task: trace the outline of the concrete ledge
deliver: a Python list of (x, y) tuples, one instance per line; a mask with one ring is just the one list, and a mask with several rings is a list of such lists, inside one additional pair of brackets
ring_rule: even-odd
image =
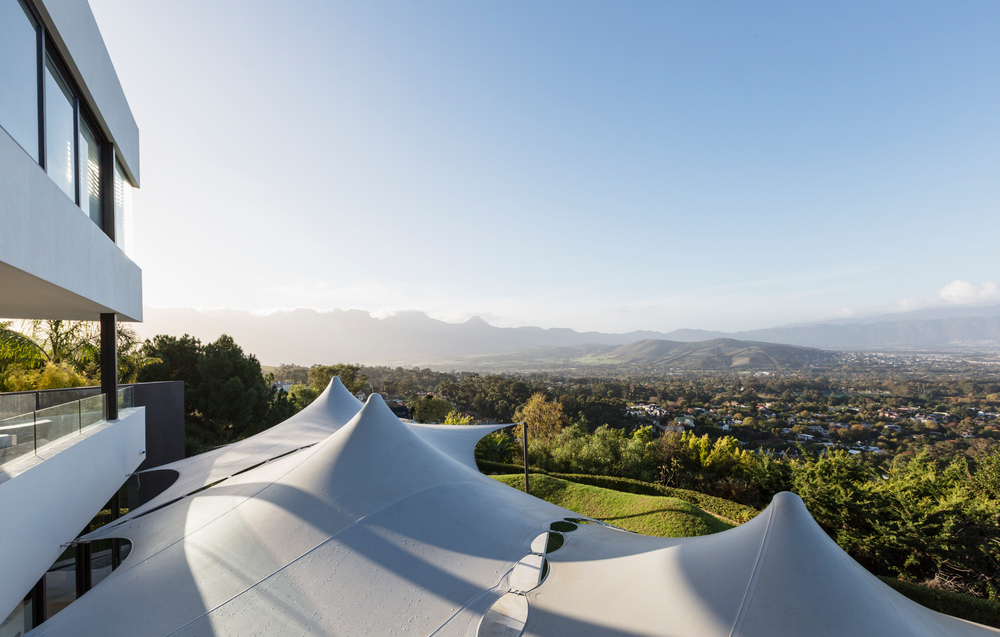
[(123, 411), (119, 420), (97, 425), (76, 436), (71, 436), (47, 449), (44, 454), (14, 465), (6, 470), (6, 480), (0, 484), (0, 510), (4, 513), (0, 525), (0, 572), (3, 580), (0, 589), (0, 616), (6, 616), (56, 560), (66, 544), (74, 539), (109, 500), (145, 457), (145, 409), (140, 407)]
[(33, 159), (4, 131), (0, 129), (0, 275), (0, 317), (12, 318), (98, 320), (101, 313), (116, 312), (123, 321), (142, 321), (142, 272), (109, 237), (56, 185)]

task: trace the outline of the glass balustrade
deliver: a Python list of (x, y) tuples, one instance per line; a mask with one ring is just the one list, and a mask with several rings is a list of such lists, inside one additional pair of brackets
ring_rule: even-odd
[(105, 400), (103, 394), (98, 394), (78, 401), (80, 406), (80, 425), (81, 431), (106, 420)]
[(26, 414), (0, 420), (0, 466), (35, 453), (35, 442), (34, 413)]
[(35, 430), (36, 452), (43, 450), (60, 439), (80, 432), (80, 400), (40, 410), (35, 412)]
[[(40, 452), (65, 438), (107, 421), (106, 397), (103, 393), (81, 399), (0, 420), (0, 468)], [(120, 387), (117, 393), (117, 401), (119, 412), (134, 407), (134, 391), (132, 387)]]
[(118, 403), (118, 409), (120, 410), (134, 407), (134, 388), (131, 386), (119, 387), (117, 391)]

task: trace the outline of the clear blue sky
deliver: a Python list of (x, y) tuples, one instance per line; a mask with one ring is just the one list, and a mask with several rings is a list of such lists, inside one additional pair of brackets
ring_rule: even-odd
[(451, 321), (477, 314), (498, 325), (534, 325), (617, 331), (689, 327), (734, 330), (951, 303), (1000, 303), (1000, 72), (1000, 2), (727, 3), (705, 2), (314, 2), (90, 0), (141, 131), (143, 188), (136, 193), (135, 248), (148, 306), (357, 309), (381, 313), (414, 308)]

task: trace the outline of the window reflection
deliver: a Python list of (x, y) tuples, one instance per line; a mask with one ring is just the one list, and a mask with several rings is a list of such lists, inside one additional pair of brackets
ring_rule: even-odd
[(80, 207), (98, 227), (103, 227), (103, 222), (101, 206), (100, 177), (100, 147), (85, 120), (80, 118), (80, 147), (79, 151), (80, 159)]
[(46, 54), (45, 83), (45, 161), (46, 171), (56, 183), (74, 202), (77, 200), (74, 162), (75, 148), (75, 113), (73, 97), (51, 59)]
[(0, 623), (0, 636), (5, 637), (9, 635), (19, 637), (33, 628), (32, 615), (33, 604), (30, 596), (20, 602), (13, 610), (7, 618)]
[[(65, 194), (97, 225), (115, 239), (115, 243), (127, 254), (130, 245), (132, 188), (125, 170), (116, 162), (102, 165), (107, 148), (102, 149), (102, 132), (86, 123), (94, 121), (86, 107), (78, 98), (71, 78), (60, 73), (62, 60), (53, 45), (47, 43), (46, 32), (25, 0), (0, 0), (0, 127), (28, 152)], [(103, 206), (113, 203), (114, 219), (105, 224)], [(113, 185), (113, 202), (102, 201), (102, 193), (110, 196)]]
[(124, 169), (116, 161), (114, 175), (114, 192), (115, 196), (114, 203), (115, 243), (129, 255), (129, 243), (126, 238), (126, 231), (131, 231), (132, 188), (125, 175)]
[(19, 0), (0, 0), (0, 125), (37, 162), (39, 158), (37, 67), (37, 26)]
[(73, 602), (76, 598), (76, 568), (75, 547), (65, 549), (53, 566), (47, 571), (44, 577), (45, 595), (45, 617), (50, 618)]

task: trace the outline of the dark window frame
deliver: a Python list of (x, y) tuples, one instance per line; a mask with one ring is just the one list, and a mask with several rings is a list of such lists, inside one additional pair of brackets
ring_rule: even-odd
[[(31, 0), (18, 0), (36, 29), (36, 55), (38, 102), (37, 110), (38, 130), (38, 164), (46, 174), (48, 169), (46, 151), (47, 133), (45, 123), (46, 96), (45, 85), (46, 55), (50, 58), (62, 81), (72, 95), (74, 139), (74, 158), (75, 204), (89, 216), (89, 207), (85, 185), (80, 181), (80, 122), (82, 118), (99, 146), (113, 145), (93, 114), (94, 110), (87, 103), (80, 88), (64, 60), (62, 55), (49, 35), (44, 21)], [(108, 190), (113, 191), (113, 175), (109, 175), (102, 160), (100, 174), (101, 185), (106, 178), (111, 180), (112, 187)], [(113, 236), (114, 230), (107, 228), (106, 222), (98, 226), (109, 238)], [(102, 187), (102, 207), (105, 191)], [(88, 209), (84, 210), (85, 203)]]
[[(79, 174), (79, 116), (82, 104), (80, 98), (80, 92), (54, 46), (48, 43), (50, 42), (46, 37), (46, 45), (42, 55), (44, 60), (51, 63), (53, 70), (59, 75), (53, 78), (70, 93), (70, 102), (73, 112), (73, 145), (74, 149), (72, 170), (74, 177), (74, 202), (78, 207), (80, 203)], [(48, 132), (45, 128), (46, 119), (44, 115), (46, 104), (42, 104), (41, 110), (42, 116), (42, 127), (46, 141), (48, 137)], [(47, 163), (41, 167), (48, 173)], [(45, 68), (42, 68), (43, 84)]]
[[(103, 135), (101, 128), (85, 107), (79, 109), (76, 127), (82, 131), (80, 125), (81, 121), (85, 124), (99, 148), (99, 157), (98, 190), (102, 208), (104, 195), (103, 184), (105, 168), (103, 154), (103, 148), (110, 144)], [(80, 183), (78, 188), (79, 194), (79, 207), (92, 221), (89, 198), (89, 184)], [(102, 214), (102, 220), (101, 224), (94, 223), (106, 234)], [(81, 156), (79, 162), (84, 162), (90, 159)], [(78, 135), (77, 146), (79, 155), (79, 136), (82, 132)]]

